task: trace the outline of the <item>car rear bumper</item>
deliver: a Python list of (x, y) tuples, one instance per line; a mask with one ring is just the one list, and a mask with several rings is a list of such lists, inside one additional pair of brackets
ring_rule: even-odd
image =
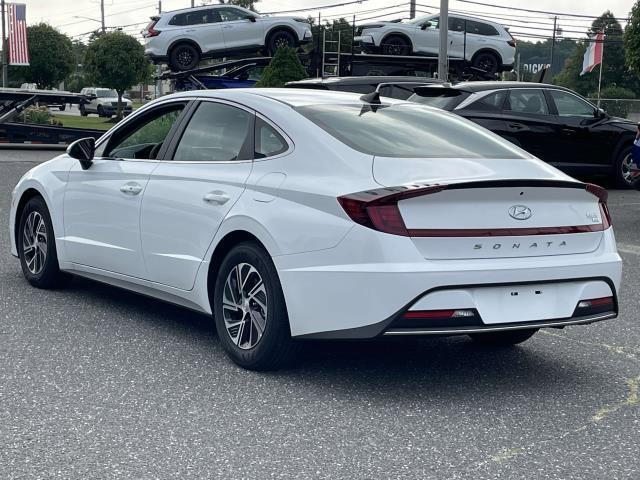
[[(611, 229), (604, 232), (602, 242), (596, 251), (587, 254), (555, 255), (521, 258), (454, 260), (426, 260), (416, 253), (410, 238), (381, 234), (381, 242), (371, 242), (363, 228), (355, 227), (338, 247), (325, 251), (274, 258), (286, 299), (292, 335), (299, 338), (362, 339), (385, 335), (433, 334), (444, 335), (523, 328), (534, 328), (580, 324), (617, 316), (616, 297), (621, 275), (621, 260), (615, 249), (615, 240)], [(445, 324), (425, 320), (410, 326), (404, 317), (407, 312), (462, 309), (478, 312), (473, 323), (464, 318)], [(613, 306), (610, 311), (583, 314), (576, 310), (579, 301), (612, 296)]]

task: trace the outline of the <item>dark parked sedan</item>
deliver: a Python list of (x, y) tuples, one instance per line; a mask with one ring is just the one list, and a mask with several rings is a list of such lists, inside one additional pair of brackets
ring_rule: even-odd
[(477, 123), (505, 138), (561, 170), (575, 176), (604, 175), (611, 176), (619, 187), (630, 186), (631, 147), (636, 133), (636, 124), (627, 120), (610, 116), (584, 98), (569, 89), (552, 85), (521, 82), (474, 82), (454, 85), (435, 85), (416, 88), (410, 100), (451, 111)]

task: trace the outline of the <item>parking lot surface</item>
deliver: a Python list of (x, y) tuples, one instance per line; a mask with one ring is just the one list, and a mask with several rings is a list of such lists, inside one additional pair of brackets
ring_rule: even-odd
[(233, 365), (222, 351), (210, 318), (160, 302), (79, 278), (63, 291), (34, 290), (23, 278), (18, 261), (9, 255), (8, 220), (10, 191), (25, 171), (56, 153), (0, 150), (0, 478), (136, 478), (223, 478), (476, 479), (481, 478), (568, 479), (637, 479), (640, 475), (640, 327), (640, 192), (611, 191), (609, 204), (624, 266), (620, 318), (588, 326), (543, 331), (521, 346), (497, 351), (477, 346), (465, 337), (392, 339), (370, 342), (310, 342), (297, 368), (264, 374), (245, 371)]

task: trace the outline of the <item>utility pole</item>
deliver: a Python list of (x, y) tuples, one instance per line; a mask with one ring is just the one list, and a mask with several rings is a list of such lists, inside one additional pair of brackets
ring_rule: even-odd
[(554, 23), (552, 39), (550, 65), (549, 70), (551, 75), (552, 73), (554, 61), (554, 52), (556, 40), (557, 24), (558, 17), (554, 15)]
[(101, 8), (101, 32), (104, 34), (106, 30), (105, 23), (104, 3), (104, 0), (101, 0), (100, 6)]
[(438, 78), (444, 82), (448, 81), (448, 0), (440, 0), (439, 32), (439, 44), (438, 67)]
[(191, 0), (191, 8), (194, 8), (195, 6), (195, 0)]
[(162, 0), (158, 0), (158, 12), (159, 14), (162, 13)]
[(410, 0), (410, 19), (414, 19), (416, 15), (416, 0)]
[(8, 83), (8, 61), (6, 35), (5, 11), (6, 13), (5, 4), (5, 0), (0, 0), (1, 4), (1, 14), (2, 34), (0, 44), (1, 49), (2, 47), (2, 87), (5, 88)]

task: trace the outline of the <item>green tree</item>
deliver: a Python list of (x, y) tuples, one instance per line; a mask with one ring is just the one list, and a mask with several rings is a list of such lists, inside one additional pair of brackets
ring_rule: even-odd
[(133, 37), (118, 31), (103, 34), (96, 38), (89, 46), (86, 53), (84, 65), (85, 71), (96, 85), (117, 90), (118, 96), (117, 120), (122, 118), (122, 96), (127, 89), (136, 84), (144, 81), (149, 77), (150, 67), (149, 61), (145, 58), (143, 46)]
[(638, 0), (634, 5), (629, 15), (629, 21), (627, 25), (623, 36), (626, 61), (626, 64), (629, 69), (637, 75), (640, 75), (640, 0)]
[(9, 73), (10, 78), (19, 77), (26, 82), (37, 84), (39, 88), (52, 88), (57, 86), (75, 70), (75, 61), (71, 39), (46, 23), (41, 23), (27, 28), (27, 35), (30, 63), (29, 67), (13, 67)]
[[(593, 22), (589, 33), (593, 34), (599, 31), (605, 31), (605, 41), (603, 49), (602, 87), (616, 86), (638, 91), (639, 84), (637, 78), (631, 75), (625, 67), (625, 52), (623, 44), (623, 31), (618, 21), (610, 11), (606, 11)], [(587, 96), (593, 96), (598, 90), (599, 66), (592, 72), (581, 75), (583, 60), (588, 42), (581, 42), (575, 51), (566, 62), (563, 71), (554, 79), (555, 83), (565, 86)]]
[(259, 2), (261, 0), (227, 0), (226, 2), (223, 0), (219, 0), (220, 5), (221, 4), (229, 4), (239, 6), (248, 9), (252, 11), (256, 11), (255, 8), (255, 4)]
[(255, 87), (283, 87), (287, 82), (301, 80), (307, 77), (307, 72), (301, 63), (294, 49), (286, 47), (279, 47), (276, 53), (269, 64), (264, 70), (261, 79), (256, 83)]

